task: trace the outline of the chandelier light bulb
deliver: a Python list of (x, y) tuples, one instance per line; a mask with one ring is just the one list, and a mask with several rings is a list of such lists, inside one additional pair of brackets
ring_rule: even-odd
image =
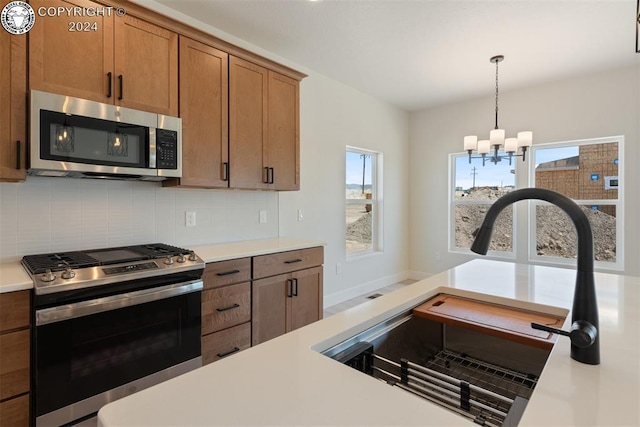
[(480, 140), (478, 143), (478, 147), (477, 149), (479, 154), (488, 154), (490, 151), (490, 144), (491, 146), (490, 140)]
[(503, 129), (495, 129), (490, 131), (490, 142), (492, 146), (505, 144), (504, 143), (505, 139), (505, 130)]
[(464, 150), (467, 151), (472, 151), (477, 149), (478, 140), (477, 136), (473, 135), (469, 136), (465, 136), (464, 139)]
[(504, 147), (505, 152), (509, 153), (513, 153), (517, 151), (518, 145), (518, 139), (516, 138), (506, 138), (505, 141), (505, 149)]

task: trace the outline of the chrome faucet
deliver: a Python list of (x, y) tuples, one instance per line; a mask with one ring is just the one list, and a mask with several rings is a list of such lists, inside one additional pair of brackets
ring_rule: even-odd
[(577, 255), (577, 272), (572, 311), (572, 326), (569, 332), (534, 323), (531, 324), (532, 328), (570, 337), (571, 343), (571, 356), (574, 360), (587, 364), (596, 365), (600, 364), (598, 308), (595, 289), (593, 245), (593, 233), (587, 217), (578, 205), (570, 199), (558, 193), (545, 189), (528, 188), (513, 191), (495, 201), (486, 214), (481, 227), (474, 232), (475, 239), (471, 247), (471, 251), (485, 256), (489, 247), (494, 222), (501, 211), (507, 206), (520, 200), (531, 199), (543, 200), (559, 207), (570, 217), (576, 229), (578, 238)]

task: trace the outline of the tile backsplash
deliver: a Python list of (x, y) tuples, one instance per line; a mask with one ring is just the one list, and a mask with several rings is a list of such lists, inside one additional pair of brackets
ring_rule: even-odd
[[(28, 177), (25, 182), (16, 184), (0, 183), (0, 259), (47, 252), (109, 247), (133, 244), (159, 242), (186, 247), (193, 245), (272, 237), (278, 237), (278, 194), (274, 192), (163, 188), (159, 183), (56, 178)], [(186, 227), (185, 212), (196, 212), (196, 227)], [(267, 223), (259, 223), (260, 210), (266, 211)]]

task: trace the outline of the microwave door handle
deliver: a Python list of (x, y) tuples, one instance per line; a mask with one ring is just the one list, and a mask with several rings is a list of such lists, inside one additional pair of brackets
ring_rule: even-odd
[(39, 310), (36, 310), (36, 326), (39, 326), (103, 312), (159, 300), (199, 291), (203, 290), (203, 284), (202, 280), (192, 280), (194, 281), (185, 282), (149, 289), (120, 294), (92, 300), (86, 301)]

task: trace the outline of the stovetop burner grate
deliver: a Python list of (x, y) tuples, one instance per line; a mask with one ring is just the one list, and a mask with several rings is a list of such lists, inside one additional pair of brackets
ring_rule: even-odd
[[(48, 269), (54, 272), (63, 271), (68, 267), (75, 269), (126, 262), (148, 259), (162, 258), (168, 256), (176, 256), (182, 254), (187, 254), (190, 252), (182, 248), (160, 243), (137, 245), (124, 247), (83, 251), (79, 251), (23, 256), (23, 264), (29, 271), (33, 275), (45, 273)], [(97, 255), (101, 253), (107, 255), (107, 252), (114, 253), (119, 250), (122, 250), (122, 255), (118, 254), (113, 258), (107, 256), (101, 257)]]
[(93, 258), (81, 252), (68, 252), (66, 253), (35, 255), (31, 255), (23, 257), (23, 265), (33, 274), (38, 274), (43, 273), (49, 269), (53, 272), (66, 270), (67, 265), (73, 269), (97, 266), (99, 262)]

